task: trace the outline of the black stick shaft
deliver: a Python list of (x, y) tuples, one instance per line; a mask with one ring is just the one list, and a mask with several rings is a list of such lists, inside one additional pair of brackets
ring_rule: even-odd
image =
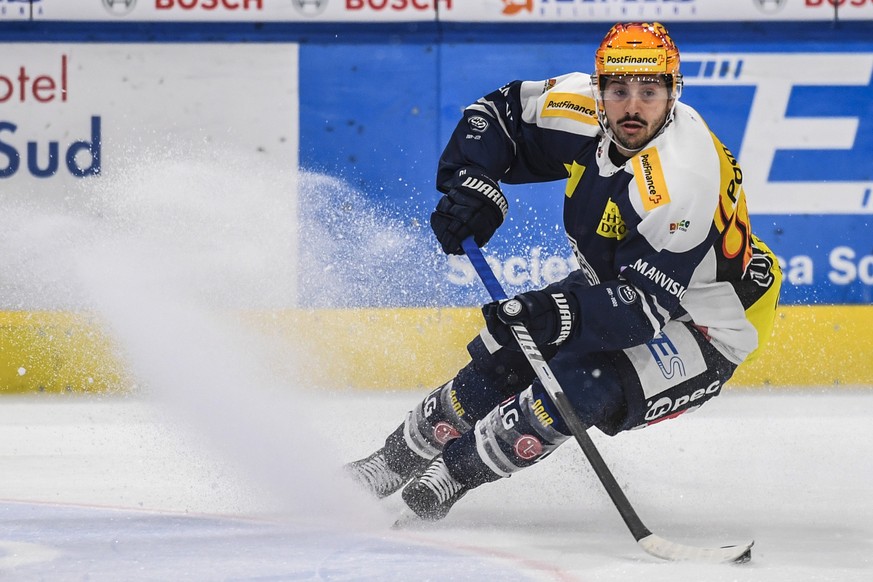
[[(554, 403), (565, 424), (573, 435), (636, 541), (651, 535), (651, 531), (644, 525), (593, 442), (587, 432), (587, 427), (582, 423), (532, 338), (523, 324), (512, 325), (512, 331), (522, 350), (548, 394)], [(493, 300), (498, 301), (508, 299), (505, 293), (481, 251), (472, 238), (468, 238), (461, 243), (463, 248)]]

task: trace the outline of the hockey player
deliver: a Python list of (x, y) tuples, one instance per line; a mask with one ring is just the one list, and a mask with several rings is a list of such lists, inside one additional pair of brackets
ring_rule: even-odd
[(452, 379), (429, 394), (371, 456), (345, 466), (358, 482), (380, 499), (401, 489), (406, 505), (422, 519), (442, 519), (454, 503), (474, 487), (508, 476), (547, 457), (570, 434), (515, 342), (508, 325), (519, 321), (527, 327), (582, 422), (609, 435), (646, 426), (691, 411), (718, 395), (735, 370), (766, 342), (771, 332), (781, 280), (779, 265), (770, 250), (752, 234), (740, 166), (693, 108), (678, 101), (683, 87), (678, 50), (662, 24), (631, 23), (614, 25), (595, 52), (595, 74), (571, 73), (544, 81), (514, 81), (467, 107), (439, 161), (437, 187), (443, 194), (431, 218), (432, 229), (446, 254), (462, 254), (461, 241), (471, 236), (480, 247), (490, 239), (509, 211), (500, 184), (564, 180), (564, 227), (580, 267), (560, 282), (482, 307), (486, 328), (467, 346), (472, 360)]

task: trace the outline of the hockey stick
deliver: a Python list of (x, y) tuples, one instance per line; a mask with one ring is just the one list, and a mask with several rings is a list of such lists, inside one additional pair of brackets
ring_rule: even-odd
[[(751, 551), (754, 541), (745, 544), (718, 548), (707, 548), (684, 545), (669, 541), (654, 534), (644, 525), (622, 490), (588, 434), (587, 430), (576, 413), (532, 338), (523, 324), (514, 324), (510, 329), (528, 361), (600, 480), (634, 538), (647, 553), (666, 560), (684, 560), (720, 563), (725, 562), (745, 563), (751, 559)], [(494, 301), (501, 301), (508, 298), (473, 238), (462, 241), (462, 246), (480, 278)]]

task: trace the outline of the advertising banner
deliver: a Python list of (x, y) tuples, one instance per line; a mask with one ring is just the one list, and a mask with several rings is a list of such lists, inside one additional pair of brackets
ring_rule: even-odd
[[(754, 52), (733, 52), (697, 46), (682, 56), (686, 82), (683, 101), (694, 106), (741, 163), (754, 229), (779, 255), (785, 271), (782, 304), (860, 304), (873, 302), (873, 100), (873, 52)], [(417, 226), (414, 235), (427, 240), (429, 215), (439, 195), (433, 187), (437, 160), (464, 107), (512, 79), (541, 79), (579, 69), (579, 55), (593, 55), (595, 44), (479, 44), (442, 46), (439, 66), (424, 59), (417, 48), (397, 47), (384, 65), (371, 60), (363, 69), (363, 58), (353, 46), (302, 46), (302, 72), (320, 76), (322, 83), (301, 87), (301, 142), (304, 166), (330, 168), (332, 160), (355, 160), (351, 163), (334, 163), (330, 172), (350, 182), (366, 199)], [(487, 253), (511, 292), (544, 285), (564, 276), (575, 265), (561, 227), (562, 183), (504, 187), (511, 206), (509, 217), (488, 246)], [(409, 292), (382, 295), (369, 301), (469, 305), (481, 299), (475, 275), (463, 257), (432, 261), (441, 274), (430, 280), (421, 273), (431, 268), (424, 260), (408, 270)], [(440, 93), (438, 139), (433, 140), (427, 115), (408, 115), (414, 108), (426, 113), (431, 105), (425, 88), (433, 71), (438, 69)], [(369, 90), (360, 81), (365, 69), (369, 78), (382, 80)], [(399, 67), (400, 62), (421, 62), (417, 69)], [(325, 76), (331, 62), (348, 64), (348, 68), (338, 67)], [(338, 116), (327, 135), (324, 119)]]
[[(456, 0), (76, 0), (32, 0), (33, 19), (73, 21), (167, 21), (190, 22), (352, 22), (435, 21), (438, 13), (451, 12), (460, 2)], [(22, 4), (22, 0), (0, 0), (0, 5)]]
[(869, 0), (481, 0), (476, 2), (459, 2), (455, 10), (440, 15), (440, 19), (477, 22), (603, 22), (658, 20), (666, 22), (768, 21), (839, 20), (873, 20), (873, 3)]
[[(329, 177), (312, 188), (342, 199), (315, 209), (356, 207), (355, 222), (338, 226), (337, 248), (346, 278), (330, 286), (337, 295), (316, 294), (327, 305), (471, 305), (481, 298), (472, 272), (463, 260), (435, 255), (428, 228), (429, 215), (438, 196), (433, 183), (438, 156), (465, 106), (513, 78), (540, 79), (579, 68), (579, 55), (592, 55), (595, 44), (464, 44), (433, 47), (416, 44), (380, 45), (372, 54), (354, 43), (330, 45), (173, 44), (35, 44), (5, 45), (9, 58), (0, 67), (0, 179), (7, 197), (55, 201), (97, 176), (111, 177), (121, 163), (173, 144), (203, 138), (218, 152), (221, 142), (274, 157), (291, 168), (298, 164), (312, 176)], [(698, 45), (682, 55), (687, 88), (682, 99), (696, 109), (741, 162), (755, 231), (776, 251), (786, 272), (782, 304), (861, 304), (873, 301), (873, 79), (873, 51), (842, 52), (827, 44), (814, 52), (732, 52)], [(511, 205), (510, 216), (487, 250), (510, 291), (548, 284), (575, 266), (560, 226), (563, 184), (505, 187)], [(389, 257), (366, 257), (364, 251), (374, 231), (416, 244)], [(383, 275), (388, 262), (400, 283)], [(299, 50), (299, 104), (297, 96)]]
[(0, 19), (27, 19), (83, 21), (276, 22), (357, 22), (361, 23), (419, 21), (484, 22), (607, 22), (645, 20), (701, 22), (873, 20), (873, 0), (465, 0), (77, 0), (0, 0)]
[[(733, 53), (716, 51), (682, 53), (686, 85), (682, 100), (696, 108), (718, 136), (740, 160), (754, 229), (781, 258), (786, 276), (782, 296), (783, 304), (832, 303), (870, 303), (873, 299), (873, 100), (873, 53)], [(549, 247), (557, 247), (563, 234), (553, 226), (559, 224), (562, 184), (508, 187), (506, 191), (519, 200), (512, 211), (518, 217), (496, 239), (509, 246), (520, 240), (545, 240), (544, 251), (535, 257), (519, 249), (498, 251), (506, 283), (521, 282), (522, 287), (548, 281)], [(499, 48), (513, 53), (513, 71), (500, 72), (493, 61), (472, 59), (463, 47), (442, 56), (449, 77), (442, 82), (449, 103), (473, 102), (467, 84), (491, 80), (490, 92), (512, 78), (541, 78), (544, 63), (560, 63), (570, 51), (591, 55), (584, 47), (551, 46)], [(442, 141), (446, 141), (458, 118), (453, 111), (442, 118)], [(472, 272), (456, 260), (451, 277), (461, 285)], [(487, 54), (498, 47), (477, 47), (476, 53)], [(567, 250), (556, 258), (572, 261)], [(551, 66), (547, 69), (556, 75), (564, 72)]]
[[(298, 164), (297, 46), (293, 44), (131, 44), (25, 43), (3, 45), (4, 58), (0, 64), (0, 183), (7, 222), (13, 209), (44, 209), (39, 216), (88, 214), (90, 197), (102, 193), (123, 203), (125, 192), (112, 193), (111, 188), (122, 188), (127, 180), (155, 181), (154, 196), (158, 201), (168, 188), (184, 188), (184, 184), (161, 183), (161, 171), (174, 163), (195, 165), (201, 159), (230, 166), (250, 157), (294, 175)], [(29, 256), (23, 251), (4, 260), (2, 307), (57, 308), (58, 294), (24, 286), (12, 265)], [(29, 240), (39, 240), (38, 224)], [(278, 172), (273, 176), (279, 188)]]

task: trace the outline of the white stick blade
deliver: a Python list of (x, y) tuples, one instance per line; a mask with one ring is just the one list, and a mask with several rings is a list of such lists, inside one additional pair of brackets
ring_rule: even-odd
[(668, 541), (654, 534), (650, 534), (638, 542), (648, 554), (667, 560), (676, 561), (689, 561), (715, 563), (745, 563), (751, 559), (751, 548), (754, 544), (754, 540), (746, 544), (716, 548), (704, 548), (684, 545)]

